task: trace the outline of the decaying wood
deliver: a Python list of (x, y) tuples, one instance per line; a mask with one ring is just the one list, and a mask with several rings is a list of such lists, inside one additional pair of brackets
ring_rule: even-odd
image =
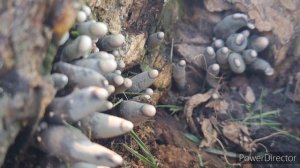
[(48, 57), (47, 52), (54, 29), (54, 36), (58, 36), (64, 31), (68, 30), (73, 22), (68, 24), (68, 19), (72, 19), (69, 14), (73, 12), (69, 5), (70, 1), (63, 1), (58, 0), (44, 1), (40, 0), (36, 1), (21, 1), (13, 0), (11, 1), (1, 0), (0, 4), (0, 18), (1, 22), (0, 31), (0, 47), (1, 59), (3, 64), (0, 68), (0, 86), (3, 91), (0, 98), (1, 107), (0, 116), (0, 133), (1, 137), (0, 142), (0, 165), (2, 164), (9, 146), (12, 144), (19, 131), (23, 128), (28, 130), (29, 134), (19, 142), (22, 147), (26, 146), (37, 124), (43, 115), (47, 106), (54, 96), (54, 89), (42, 73), (47, 71), (43, 66)]

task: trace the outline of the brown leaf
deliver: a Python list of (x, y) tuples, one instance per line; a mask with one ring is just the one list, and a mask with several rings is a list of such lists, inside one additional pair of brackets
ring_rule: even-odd
[(209, 119), (204, 119), (201, 124), (201, 129), (204, 136), (204, 138), (201, 142), (200, 147), (211, 147), (217, 140), (217, 135), (218, 135), (216, 130), (214, 128), (212, 124)]
[(232, 142), (240, 146), (247, 152), (255, 151), (256, 145), (254, 144), (249, 132), (247, 127), (246, 126), (241, 124), (242, 123), (234, 122), (227, 122), (224, 126), (222, 130), (224, 136)]
[(212, 100), (214, 101), (210, 101), (208, 104), (207, 103), (205, 107), (214, 109), (216, 111), (224, 111), (228, 110), (229, 104), (224, 100)]
[(183, 114), (186, 119), (188, 123), (189, 127), (193, 133), (198, 133), (198, 132), (192, 117), (193, 109), (197, 106), (207, 101), (210, 99), (214, 91), (212, 89), (207, 92), (203, 94), (200, 93), (198, 94), (193, 95), (186, 103), (184, 108), (184, 112)]

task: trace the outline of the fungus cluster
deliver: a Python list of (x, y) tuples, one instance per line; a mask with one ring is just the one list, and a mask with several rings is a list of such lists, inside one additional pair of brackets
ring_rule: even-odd
[[(206, 47), (201, 60), (201, 67), (206, 70), (206, 80), (208, 84), (212, 87), (217, 87), (219, 83), (219, 77), (222, 72), (226, 72), (230, 71), (236, 74), (241, 74), (247, 70), (252, 71), (258, 71), (262, 72), (265, 76), (270, 76), (274, 74), (274, 70), (271, 66), (267, 61), (263, 59), (258, 57), (259, 53), (268, 47), (269, 43), (268, 38), (264, 36), (252, 35), (250, 34), (250, 30), (254, 29), (255, 27), (250, 21), (247, 15), (240, 13), (236, 13), (227, 16), (217, 23), (213, 30), (214, 36), (211, 46)], [(173, 77), (179, 89), (183, 88), (186, 82), (184, 72), (185, 74), (185, 61), (181, 59), (178, 63), (174, 64), (173, 69)]]
[(267, 48), (269, 44), (268, 38), (264, 36), (251, 35), (249, 31), (255, 28), (255, 27), (249, 20), (248, 16), (244, 14), (240, 13), (235, 13), (227, 16), (217, 23), (213, 30), (214, 36), (212, 45), (206, 48), (204, 54), (202, 61), (207, 72), (206, 79), (207, 83), (212, 87), (216, 87), (218, 84), (218, 75), (222, 72), (229, 70), (236, 74), (240, 74), (246, 71), (247, 67), (251, 71), (260, 71), (264, 74), (268, 76), (273, 76), (274, 70), (271, 66), (267, 61), (263, 59), (258, 57), (259, 52), (260, 52)]
[[(136, 75), (131, 78), (121, 76), (126, 64), (121, 59), (118, 49), (125, 43), (125, 37), (121, 34), (108, 34), (108, 28), (106, 24), (92, 19), (91, 14), (91, 9), (84, 5), (77, 4), (78, 11), (76, 21), (72, 31), (77, 31), (79, 35), (75, 37), (65, 38), (60, 41), (61, 47), (61, 53), (56, 54), (57, 60), (53, 65), (50, 81), (52, 82), (57, 91), (57, 95), (47, 109), (45, 119), (41, 122), (36, 135), (36, 146), (51, 155), (62, 159), (71, 164), (73, 168), (97, 167), (101, 166), (114, 167), (122, 164), (123, 160), (121, 156), (114, 152), (90, 140), (91, 139), (110, 138), (124, 134), (132, 130), (134, 125), (143, 123), (155, 115), (156, 111), (155, 107), (147, 103), (154, 91), (149, 88), (160, 73), (154, 68)], [(139, 93), (141, 94), (128, 100), (123, 100), (118, 105), (113, 105), (118, 94), (122, 93), (126, 90), (130, 92)], [(160, 43), (164, 37), (164, 33), (160, 32), (149, 37), (148, 43), (150, 47), (154, 47)], [(109, 114), (103, 113), (110, 110)], [(69, 37), (69, 33), (64, 37)]]

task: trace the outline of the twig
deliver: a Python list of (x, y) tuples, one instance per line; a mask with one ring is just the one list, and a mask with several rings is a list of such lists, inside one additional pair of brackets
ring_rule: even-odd
[(279, 132), (273, 133), (267, 136), (253, 140), (253, 141), (250, 145), (254, 144), (261, 141), (265, 140), (277, 135), (284, 134), (287, 132), (285, 131), (281, 131)]
[(221, 141), (217, 138), (216, 139), (217, 141), (221, 147), (224, 153), (223, 154), (225, 160), (228, 165), (235, 166), (241, 166), (241, 163), (233, 163), (229, 162), (228, 158), (227, 157), (227, 152)]

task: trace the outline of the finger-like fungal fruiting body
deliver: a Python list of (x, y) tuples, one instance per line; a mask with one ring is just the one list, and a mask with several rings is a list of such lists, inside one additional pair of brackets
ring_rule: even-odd
[(148, 48), (152, 48), (156, 47), (162, 43), (164, 39), (164, 32), (158, 32), (151, 34), (148, 38), (147, 42), (147, 46)]
[(78, 59), (78, 58), (87, 56), (90, 52), (92, 48), (92, 41), (90, 37), (85, 35), (84, 35), (77, 37), (75, 40), (66, 45), (64, 49), (63, 48), (62, 56), (62, 60), (68, 62)]
[(113, 167), (120, 165), (123, 163), (122, 157), (110, 150), (98, 144), (91, 142), (86, 136), (76, 129), (64, 126), (51, 126), (46, 129), (42, 131), (38, 137), (40, 137), (40, 141), (38, 144), (41, 149), (50, 154), (63, 159), (72, 163), (81, 162), (87, 162), (92, 164)]
[(219, 79), (218, 75), (220, 71), (220, 67), (219, 64), (213, 64), (209, 66), (207, 70), (206, 76), (206, 80), (209, 85), (214, 88), (216, 88), (217, 87), (219, 83)]
[(253, 35), (255, 36), (251, 36), (249, 40), (249, 44), (248, 47), (249, 49), (253, 49), (257, 51), (258, 52), (262, 51), (269, 45), (269, 41), (267, 37), (261, 36), (257, 36)]
[(104, 87), (108, 85), (108, 81), (106, 80), (104, 76), (93, 70), (86, 68), (70, 64), (62, 62), (59, 62), (54, 65), (54, 70), (64, 74), (68, 77), (69, 81), (69, 83), (74, 84), (78, 87), (81, 88), (92, 86)]
[(223, 47), (219, 49), (218, 49), (216, 53), (216, 59), (217, 63), (221, 65), (221, 69), (222, 68), (226, 69), (224, 68), (228, 67), (228, 59), (230, 52), (230, 51), (227, 47)]
[(51, 118), (60, 119), (73, 122), (78, 120), (96, 111), (103, 111), (107, 110), (107, 105), (106, 107), (107, 102), (106, 99), (108, 98), (109, 94), (107, 90), (103, 88), (93, 87), (87, 87), (87, 88), (76, 90), (71, 94), (65, 97), (55, 98), (49, 107), (49, 115)]
[(115, 60), (111, 59), (81, 59), (76, 61), (72, 64), (74, 64), (78, 66), (88, 68), (93, 70), (103, 75), (110, 73), (116, 70), (117, 66), (117, 62)]
[(121, 93), (127, 90), (132, 87), (133, 83), (131, 79), (127, 78), (124, 78), (124, 81), (122, 85), (117, 87), (116, 88), (115, 92), (116, 94)]
[(214, 63), (215, 63), (216, 59), (215, 61), (216, 54), (213, 48), (214, 47), (209, 46), (208, 48), (207, 46), (204, 52), (204, 57), (201, 58), (203, 58), (202, 61), (202, 68), (206, 69), (208, 66)]
[(100, 166), (88, 163), (82, 162), (78, 162), (80, 163), (76, 163), (71, 166), (71, 168), (108, 168), (110, 167), (104, 166)]
[(83, 22), (87, 19), (87, 16), (85, 12), (83, 11), (78, 11), (76, 17), (76, 21), (80, 23)]
[(250, 36), (250, 31), (248, 30), (244, 30), (240, 33), (243, 34), (244, 37), (247, 38)]
[(109, 138), (121, 135), (126, 133), (132, 130), (133, 128), (133, 123), (124, 119), (114, 116), (106, 114), (95, 112), (90, 115), (80, 120), (80, 127), (83, 132), (87, 135), (91, 134), (92, 139)]
[(243, 54), (243, 58), (246, 64), (250, 64), (254, 62), (256, 60), (257, 56), (257, 52), (255, 50), (251, 49), (246, 49), (248, 50), (244, 50), (242, 54)]
[(108, 91), (109, 95), (110, 94), (114, 93), (116, 89), (115, 88), (113, 85), (109, 85), (104, 88)]
[(121, 47), (125, 42), (125, 37), (121, 34), (114, 34), (112, 35), (107, 35), (103, 37), (100, 41), (98, 41), (97, 45), (99, 48), (100, 49), (106, 51), (112, 51), (117, 49)]
[(89, 16), (91, 15), (91, 11), (90, 7), (86, 6), (88, 5), (83, 5), (81, 10), (84, 12), (85, 12), (86, 15)]
[(215, 37), (219, 38), (224, 39), (228, 38), (230, 35), (236, 32), (240, 29), (244, 27), (249, 27), (247, 28), (253, 29), (255, 28), (253, 24), (249, 23), (249, 20), (247, 15), (240, 13), (234, 13), (236, 14), (229, 15), (227, 16), (219, 22), (217, 24), (214, 28), (214, 33)]
[(228, 37), (226, 41), (226, 46), (231, 50), (235, 52), (240, 52), (244, 50), (247, 46), (248, 42), (247, 38), (241, 33), (237, 33), (239, 34), (233, 34)]
[(109, 82), (111, 84), (115, 86), (119, 86), (123, 84), (124, 82), (124, 78), (119, 74), (112, 72), (114, 73), (110, 73), (104, 76), (106, 77), (106, 78)]
[(117, 50), (115, 50), (111, 52), (115, 57), (120, 57), (121, 55), (119, 51)]
[(54, 87), (58, 90), (62, 89), (67, 85), (68, 81), (68, 77), (66, 75), (59, 73), (55, 73), (51, 74), (52, 81), (54, 82)]
[(229, 56), (228, 60), (230, 69), (235, 73), (239, 74), (244, 72), (246, 67), (245, 63), (241, 55), (237, 53), (231, 53)]
[(151, 69), (151, 70), (143, 72), (139, 74), (138, 74), (131, 78), (132, 82), (132, 86), (128, 90), (131, 92), (140, 92), (144, 90), (150, 86), (151, 86), (154, 81), (158, 76), (159, 74), (158, 70), (154, 69)]
[(77, 29), (81, 35), (87, 35), (92, 38), (93, 41), (96, 41), (104, 36), (108, 31), (107, 25), (101, 22), (89, 21), (87, 22), (79, 23)]
[[(90, 141), (89, 138), (110, 138), (124, 134), (132, 130), (134, 126), (132, 122), (139, 123), (145, 122), (149, 118), (156, 114), (155, 106), (149, 105), (153, 90), (148, 88), (159, 74), (157, 70), (153, 70), (137, 75), (131, 79), (122, 77), (122, 72), (125, 68), (125, 64), (121, 56), (125, 56), (121, 48), (125, 42), (125, 38), (122, 34), (106, 35), (108, 29), (105, 23), (97, 22), (92, 18), (91, 9), (87, 6), (77, 2), (69, 4), (77, 10), (76, 23), (70, 31), (65, 33), (62, 39), (55, 39), (55, 43), (62, 46), (58, 51), (51, 70), (51, 75), (44, 76), (47, 81), (55, 87), (57, 92), (56, 96), (46, 108), (46, 112), (36, 130), (33, 139), (32, 144), (48, 154), (63, 160), (56, 159), (56, 164), (47, 164), (47, 166), (57, 167), (62, 166), (69, 165), (73, 168), (103, 168), (120, 166), (123, 160), (120, 156), (106, 148)], [(119, 113), (129, 118), (128, 120), (118, 117), (102, 113), (112, 109), (122, 95), (116, 95), (124, 91), (124, 96), (127, 98), (125, 91), (131, 87), (134, 83), (134, 92), (144, 91), (141, 95), (134, 97), (129, 96), (129, 100), (119, 104), (121, 110)], [(20, 109), (24, 105), (23, 97), (16, 99), (0, 100), (0, 105), (12, 104), (12, 109)], [(164, 34), (162, 32), (157, 34), (157, 41), (148, 39), (150, 45), (156, 45), (162, 42)], [(72, 39), (68, 39), (70, 32)], [(0, 69), (2, 64), (0, 59)], [(81, 129), (86, 135), (83, 134), (80, 130)], [(117, 109), (113, 111), (118, 113)]]
[(119, 75), (123, 74), (122, 73), (122, 71), (120, 70), (116, 70), (113, 72)]
[(175, 82), (177, 87), (179, 88), (177, 89), (184, 90), (187, 83), (186, 78), (186, 62), (185, 60), (181, 60), (175, 64), (173, 64), (172, 76), (173, 76)]
[(145, 95), (146, 94), (150, 96), (152, 96), (154, 93), (153, 89), (149, 88), (148, 87), (145, 91)]
[(270, 76), (274, 74), (274, 70), (271, 66), (266, 60), (259, 58), (258, 58), (251, 64), (251, 68), (256, 71), (262, 71), (265, 75)]
[(221, 39), (215, 39), (212, 44), (212, 46), (215, 50), (219, 50), (217, 49), (224, 47), (224, 45), (225, 45), (223, 40)]
[(155, 107), (151, 105), (137, 102), (128, 100), (129, 101), (122, 101), (119, 106), (119, 112), (122, 117), (134, 123), (135, 124), (140, 124), (144, 122), (155, 115), (156, 111)]
[(124, 61), (122, 60), (118, 60), (117, 63), (117, 69), (122, 71), (123, 70), (125, 69), (126, 65)]
[(108, 55), (110, 54), (104, 51), (98, 51), (100, 52), (96, 52), (91, 54), (86, 58), (89, 59), (107, 59), (112, 58)]

